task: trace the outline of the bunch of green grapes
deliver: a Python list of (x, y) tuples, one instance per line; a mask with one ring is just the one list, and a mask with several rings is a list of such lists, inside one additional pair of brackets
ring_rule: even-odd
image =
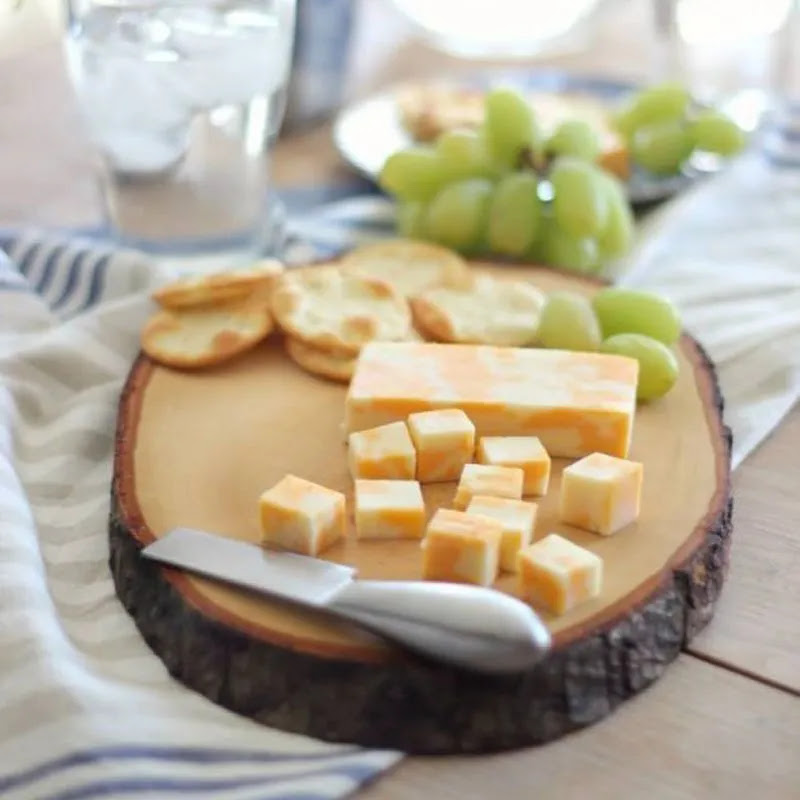
[(584, 272), (596, 271), (606, 261), (623, 255), (631, 246), (634, 226), (632, 213), (621, 183), (594, 163), (600, 149), (596, 134), (587, 123), (575, 120), (562, 123), (547, 140), (542, 136), (527, 98), (511, 88), (498, 88), (486, 93), (484, 123), (478, 131), (458, 130), (444, 132), (433, 146), (417, 146), (396, 152), (388, 158), (379, 177), (380, 186), (398, 199), (397, 225), (403, 236), (434, 241), (466, 254), (488, 252), (539, 261)]
[(632, 160), (641, 167), (657, 175), (677, 174), (695, 151), (700, 151), (728, 157), (740, 151), (746, 143), (744, 132), (728, 117), (715, 109), (699, 109), (693, 104), (686, 88), (676, 83), (666, 83), (646, 89), (633, 95), (614, 117), (615, 126), (627, 141)]
[(631, 357), (640, 363), (636, 397), (641, 400), (653, 400), (666, 394), (676, 382), (679, 370), (677, 358), (671, 348), (680, 336), (681, 324), (679, 315), (673, 304), (655, 293), (623, 288), (609, 287), (598, 292), (590, 299), (577, 293), (565, 291), (550, 293), (542, 309), (538, 333), (538, 344), (542, 347), (592, 352), (598, 351)]

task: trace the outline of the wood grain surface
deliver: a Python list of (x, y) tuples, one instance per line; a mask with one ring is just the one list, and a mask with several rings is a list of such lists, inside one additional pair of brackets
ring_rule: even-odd
[(412, 797), (445, 800), (484, 800), (494, 796), (509, 800), (738, 800), (797, 800), (800, 783), (798, 740), (800, 733), (800, 701), (792, 701), (782, 692), (688, 656), (682, 656), (659, 682), (596, 725), (540, 748), (482, 757), (417, 757), (402, 761), (393, 773), (358, 795), (365, 800), (407, 800)]
[[(720, 398), (712, 365), (687, 335), (677, 349), (681, 377), (666, 398), (637, 408), (630, 457), (644, 464), (645, 477), (640, 520), (611, 537), (601, 537), (560, 523), (557, 512), (561, 470), (570, 460), (554, 459), (550, 490), (538, 503), (536, 539), (556, 530), (604, 558), (604, 583), (600, 596), (559, 617), (542, 613), (554, 636), (554, 653), (533, 669), (507, 680), (470, 675), (411, 659), (345, 624), (214, 581), (142, 563), (137, 550), (175, 527), (190, 526), (258, 542), (257, 496), (289, 472), (345, 493), (349, 499), (350, 535), (323, 556), (353, 566), (364, 579), (419, 579), (422, 565), (418, 541), (356, 541), (352, 528), (352, 489), (341, 428), (347, 389), (304, 372), (288, 359), (278, 337), (227, 365), (195, 373), (162, 368), (141, 357), (132, 369), (120, 404), (110, 530), (112, 572), (119, 596), (148, 642), (176, 678), (222, 705), (271, 725), (335, 740), (421, 752), (483, 752), (545, 741), (597, 720), (657, 678), (710, 617), (727, 568), (730, 533), (729, 437), (720, 420)], [(570, 290), (590, 294), (600, 286), (593, 280), (547, 268), (476, 262), (473, 268), (495, 276), (529, 280), (545, 291)], [(428, 514), (451, 503), (455, 483), (424, 486)], [(514, 575), (501, 575), (495, 588), (514, 594)]]
[[(346, 388), (304, 372), (287, 358), (276, 335), (270, 344), (223, 368), (187, 373), (155, 366), (127, 402), (142, 403), (122, 447), (135, 450), (134, 475), (120, 474), (120, 481), (132, 480), (141, 520), (156, 537), (177, 526), (189, 524), (252, 541), (259, 540), (255, 500), (261, 492), (291, 472), (347, 494), (352, 535), (352, 488), (340, 426), (343, 418)], [(561, 469), (571, 461), (556, 458), (549, 493), (538, 499), (537, 538), (556, 530), (604, 558), (604, 587), (601, 596), (563, 615), (542, 614), (560, 643), (566, 643), (610, 622), (652, 593), (672, 564), (682, 563), (693, 554), (728, 502), (727, 444), (719, 425), (714, 377), (688, 337), (679, 348), (680, 382), (663, 401), (638, 405), (630, 457), (644, 463), (645, 477), (640, 521), (613, 537), (602, 537), (560, 523), (557, 513)], [(335, 625), (318, 623), (310, 629), (303, 616), (274, 612), (267, 602), (213, 581), (190, 579), (204, 597), (237, 618), (284, 637), (298, 638), (298, 625), (313, 639), (344, 645), (351, 635), (340, 636)], [(352, 536), (327, 551), (325, 557), (354, 566), (365, 579), (418, 579), (422, 563), (417, 541), (357, 542)], [(530, 280), (543, 290), (595, 291), (598, 284), (575, 275), (530, 267), (478, 265), (490, 274)], [(456, 484), (449, 483), (424, 486), (428, 511), (449, 506)], [(515, 576), (504, 573), (495, 587), (514, 594)], [(224, 418), (226, 425), (209, 424)]]
[(754, 677), (777, 684), (800, 696), (800, 490), (800, 410), (796, 409), (761, 447), (748, 457), (734, 473), (735, 521), (736, 537), (732, 547), (730, 576), (719, 602), (714, 622), (691, 643), (688, 651)]

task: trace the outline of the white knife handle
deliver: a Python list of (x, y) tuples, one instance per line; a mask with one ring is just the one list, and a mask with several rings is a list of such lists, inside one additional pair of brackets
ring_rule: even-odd
[(551, 639), (547, 628), (531, 608), (520, 601), (491, 589), (457, 584), (415, 581), (359, 581), (345, 585), (326, 605), (329, 610), (358, 623), (423, 655), (478, 671), (503, 673), (520, 671), (532, 666), (542, 658), (550, 647)]

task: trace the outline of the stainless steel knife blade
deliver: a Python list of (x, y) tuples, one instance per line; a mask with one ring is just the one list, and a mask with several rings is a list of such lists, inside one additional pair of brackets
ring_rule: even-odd
[(352, 581), (356, 571), (350, 567), (291, 553), (267, 550), (257, 545), (189, 528), (177, 528), (143, 549), (142, 555), (153, 560), (266, 593), (272, 594), (309, 605), (323, 606), (346, 584)]

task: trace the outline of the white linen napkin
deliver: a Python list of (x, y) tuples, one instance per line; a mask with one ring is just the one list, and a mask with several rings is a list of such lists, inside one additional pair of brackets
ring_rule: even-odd
[(638, 247), (629, 259), (620, 283), (655, 290), (671, 298), (680, 309), (686, 328), (700, 341), (715, 363), (725, 403), (725, 420), (733, 432), (732, 462), (734, 469), (778, 424), (800, 397), (800, 164), (778, 166), (757, 151), (738, 160), (729, 169), (670, 204), (644, 227)]
[(135, 253), (112, 252), (87, 242), (54, 240), (37, 235), (18, 237), (9, 248), (10, 261), (0, 254), (0, 795), (4, 800), (57, 799), (143, 795), (161, 799), (223, 797), (230, 800), (342, 797), (396, 761), (400, 754), (338, 746), (270, 729), (224, 710), (172, 680), (160, 660), (150, 651), (116, 597), (108, 567), (107, 519), (116, 408), (122, 382), (138, 349), (138, 332), (151, 308), (146, 289), (164, 281), (165, 271)]

